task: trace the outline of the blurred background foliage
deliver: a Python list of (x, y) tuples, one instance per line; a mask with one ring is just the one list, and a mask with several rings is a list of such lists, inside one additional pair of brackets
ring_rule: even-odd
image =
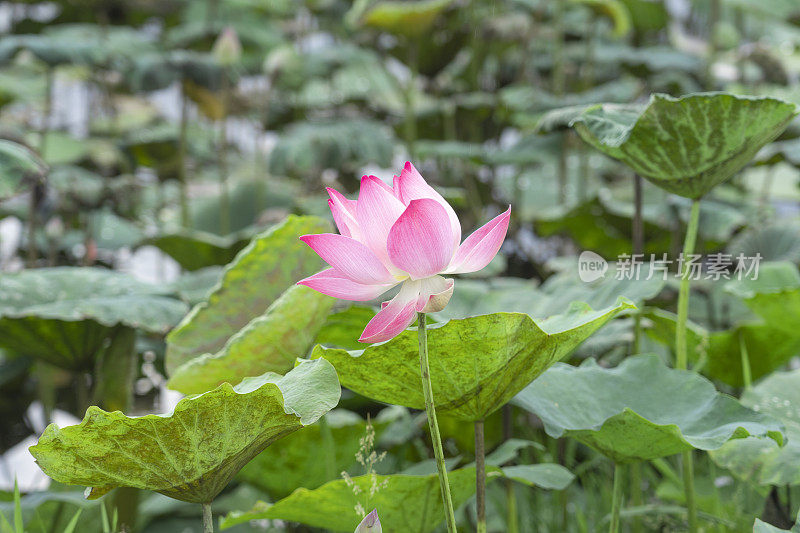
[[(0, 3), (0, 264), (5, 273), (27, 268), (80, 266), (103, 268), (80, 279), (65, 271), (46, 279), (0, 283), (0, 428), (0, 500), (11, 501), (15, 476), (21, 480), (26, 531), (62, 531), (78, 506), (83, 509), (79, 531), (101, 531), (110, 504), (86, 502), (75, 492), (49, 481), (32, 465), (25, 449), (47, 420), (74, 420), (93, 399), (137, 413), (169, 409), (177, 394), (165, 389), (164, 334), (220, 281), (220, 272), (254, 236), (291, 214), (327, 216), (324, 186), (353, 194), (363, 173), (388, 179), (410, 159), (457, 209), (464, 228), (476, 227), (512, 204), (512, 223), (501, 256), (475, 278), (463, 281), (441, 319), (486, 311), (521, 310), (540, 317), (565, 311), (572, 300), (588, 301), (597, 309), (619, 295), (673, 309), (675, 286), (611, 284), (588, 288), (574, 277), (574, 255), (587, 248), (610, 260), (631, 251), (634, 187), (630, 170), (590, 149), (567, 125), (576, 113), (597, 102), (642, 103), (655, 91), (672, 95), (717, 90), (778, 97), (800, 104), (800, 4), (792, 0), (85, 0)], [(761, 253), (765, 260), (799, 263), (800, 122), (795, 122), (747, 168), (703, 201), (699, 252)], [(611, 463), (574, 441), (545, 440), (539, 420), (510, 407), (485, 421), (489, 451), (511, 434), (546, 444), (517, 450), (529, 462), (561, 462), (579, 477), (566, 491), (544, 492), (521, 486), (490, 485), (490, 531), (507, 531), (516, 520), (520, 531), (593, 531), (606, 527)], [(790, 482), (780, 486), (745, 483), (707, 459), (701, 465), (701, 510), (718, 531), (746, 531), (756, 515), (782, 525), (792, 524), (800, 497)], [(394, 473), (426, 459), (422, 419), (405, 411), (386, 414), (378, 404), (347, 392), (332, 429), (353, 451), (370, 413), (390, 455), (381, 468)], [(337, 477), (328, 471), (303, 471), (298, 455), (258, 458), (214, 505), (220, 514), (283, 497), (299, 484), (312, 488)], [(644, 252), (677, 256), (690, 203), (643, 182)], [(664, 461), (643, 471), (644, 495), (634, 519), (649, 532), (679, 529), (680, 486), (670, 474), (676, 467)], [(754, 317), (738, 297), (711, 284), (698, 284), (690, 315), (699, 327), (723, 333)], [(197, 510), (158, 495), (141, 496), (136, 523), (142, 532), (195, 531)], [(580, 348), (578, 355), (616, 364), (630, 348), (633, 318), (618, 319)], [(103, 380), (113, 369), (98, 362), (133, 345), (133, 404), (103, 394)], [(356, 332), (372, 311), (357, 307), (338, 310), (320, 332), (320, 340), (349, 347), (337, 324)], [(471, 425), (442, 418), (449, 454), (469, 462), (473, 450)], [(641, 350), (667, 354), (670, 318), (655, 314)], [(88, 306), (78, 323), (67, 317), (74, 300), (113, 298), (117, 309)], [(272, 461), (301, 479), (265, 479)], [(235, 526), (234, 531), (269, 531), (277, 525), (256, 521)], [(736, 393), (738, 380), (714, 374), (722, 391)], [(313, 435), (301, 432), (290, 445), (314, 450)], [(336, 456), (336, 469), (359, 471), (346, 454)], [(768, 331), (752, 341), (767, 351), (775, 337)], [(506, 509), (505, 490), (517, 491), (517, 509)], [(782, 364), (800, 350), (793, 344), (781, 352)], [(469, 505), (460, 519), (471, 521)]]

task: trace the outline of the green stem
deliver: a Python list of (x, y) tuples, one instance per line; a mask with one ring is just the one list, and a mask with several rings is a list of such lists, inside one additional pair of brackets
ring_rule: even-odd
[(689, 532), (693, 533), (697, 532), (697, 509), (695, 500), (693, 458), (691, 449), (682, 453), (682, 463), (684, 488), (688, 517)]
[(213, 533), (214, 529), (213, 524), (213, 516), (211, 507), (211, 503), (202, 503), (203, 515), (203, 533)]
[[(642, 462), (635, 462), (630, 465), (630, 488), (631, 502), (634, 507), (640, 507), (643, 505), (642, 490), (641, 486), (642, 482)], [(632, 531), (635, 533), (641, 533), (642, 529), (642, 524), (641, 517), (635, 516), (632, 521)]]
[(565, 35), (564, 26), (565, 4), (566, 0), (556, 0), (554, 4), (555, 11), (553, 15), (554, 37), (553, 62), (552, 73), (552, 91), (557, 96), (563, 96), (565, 89), (565, 70), (564, 47)]
[(415, 146), (417, 134), (416, 123), (416, 114), (414, 94), (416, 79), (418, 75), (418, 53), (415, 43), (410, 46), (408, 65), (410, 74), (406, 94), (406, 104), (404, 132), (409, 158), (412, 161), (415, 157)]
[(322, 416), (319, 421), (322, 441), (325, 452), (325, 468), (327, 479), (332, 480), (337, 477), (335, 462), (335, 441), (331, 427), (326, 416)]
[(687, 345), (686, 334), (690, 288), (688, 260), (693, 253), (698, 232), (700, 204), (698, 199), (693, 201), (690, 218), (685, 238), (682, 258), (683, 262), (680, 285), (678, 303), (678, 313), (676, 329), (676, 368), (684, 370), (687, 369)]
[(423, 390), (425, 400), (427, 417), (437, 466), (446, 518), (448, 533), (457, 533), (454, 511), (445, 462), (443, 448), (435, 410), (428, 358), (426, 323), (426, 313), (418, 313), (418, 331), (420, 366)]
[(749, 354), (745, 340), (740, 330), (739, 336), (740, 352), (741, 358), (743, 382), (745, 389), (749, 389), (752, 384), (751, 366), (750, 365)]
[(624, 478), (623, 466), (615, 463), (614, 470), (612, 505), (611, 520), (609, 530), (610, 533), (619, 533), (620, 517), (620, 512), (622, 504), (623, 492), (623, 476)]
[(111, 335), (109, 344), (97, 361), (95, 372), (97, 377), (93, 402), (108, 411), (118, 411), (129, 412), (133, 396), (133, 386), (136, 374), (137, 354), (135, 345), (136, 337), (136, 330), (125, 326), (118, 326)]
[[(688, 316), (688, 307), (690, 292), (690, 284), (688, 262), (694, 249), (698, 231), (700, 205), (700, 201), (696, 199), (692, 204), (691, 213), (683, 248), (683, 265), (681, 276), (678, 304), (678, 315), (676, 329), (676, 369), (687, 370), (687, 345), (686, 332)], [(691, 451), (685, 451), (682, 456), (684, 489), (688, 516), (689, 533), (697, 532), (697, 511), (694, 492), (693, 469), (693, 459)]]
[(475, 436), (476, 481), (477, 526), (477, 533), (486, 533), (487, 529), (486, 520), (485, 495), (486, 484), (485, 461), (484, 420), (474, 422)]
[(563, 205), (567, 203), (567, 193), (569, 177), (568, 159), (570, 132), (566, 131), (562, 135), (557, 168), (558, 174), (558, 192), (559, 204)]
[[(514, 489), (514, 482), (510, 479), (505, 479), (505, 484), (507, 507), (507, 518), (506, 529), (508, 533), (519, 533), (519, 527), (517, 509), (516, 493)], [(513, 438), (513, 411), (514, 407), (510, 404), (506, 404), (503, 408), (503, 432), (504, 442)]]
[(715, 31), (720, 19), (721, 9), (721, 4), (720, 0), (711, 0), (709, 6), (709, 35), (708, 39), (709, 53), (706, 65), (706, 72), (705, 89), (709, 91), (714, 90), (715, 82), (713, 72), (713, 65), (716, 60), (718, 53)]
[(231, 213), (228, 186), (227, 144), (227, 127), (229, 96), (230, 91), (227, 70), (222, 73), (222, 86), (221, 93), (223, 110), (219, 128), (218, 165), (220, 188), (220, 233), (227, 236), (230, 232), (231, 224), (230, 217)]
[(179, 158), (179, 166), (178, 170), (179, 174), (180, 194), (180, 210), (181, 224), (184, 228), (188, 228), (190, 223), (190, 217), (188, 201), (188, 188), (186, 166), (187, 142), (188, 118), (188, 99), (181, 87), (181, 103), (178, 150)]
[[(38, 226), (37, 213), (38, 208), (39, 184), (31, 186), (28, 217), (28, 233), (27, 268), (35, 268), (38, 255), (36, 236)], [(50, 116), (52, 112), (53, 98), (54, 68), (48, 68), (45, 75), (45, 106), (43, 112), (43, 116), (39, 139), (39, 155), (43, 160), (46, 154), (47, 140), (50, 128)]]

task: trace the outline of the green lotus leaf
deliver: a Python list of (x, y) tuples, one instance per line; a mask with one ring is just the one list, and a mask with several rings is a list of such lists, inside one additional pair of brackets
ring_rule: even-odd
[[(754, 321), (742, 323), (729, 330), (711, 332), (690, 320), (687, 324), (687, 342), (690, 360), (696, 363), (703, 361), (702, 372), (707, 376), (737, 387), (743, 386), (742, 353), (742, 346), (746, 346), (749, 356), (751, 378), (757, 379), (782, 366), (794, 356), (800, 348), (800, 341), (796, 336), (771, 324), (760, 321)], [(643, 315), (648, 319), (646, 332), (649, 337), (674, 349), (676, 315), (662, 310), (650, 310)]]
[[(48, 490), (32, 492), (20, 498), (21, 518), (26, 531), (36, 530), (32, 523), (36, 518), (43, 523), (42, 516), (52, 519), (45, 524), (58, 525), (58, 517), (54, 517), (46, 512), (46, 506), (68, 506), (74, 509), (84, 510), (94, 508), (105, 503), (101, 500), (86, 500), (83, 491), (58, 491)], [(2, 501), (0, 505), (0, 531), (6, 533), (7, 529), (3, 529), (3, 517), (13, 521), (15, 506), (13, 501)], [(65, 518), (64, 523), (68, 522)]]
[(733, 398), (717, 392), (712, 383), (695, 373), (667, 368), (655, 355), (629, 356), (617, 368), (605, 369), (589, 358), (579, 368), (557, 363), (516, 396), (513, 403), (541, 417), (548, 435), (554, 438), (568, 436), (596, 449), (616, 462), (623, 463), (660, 458), (692, 449), (711, 450), (720, 448), (728, 440), (752, 435), (768, 436), (779, 444), (783, 444), (782, 425), (773, 418), (746, 408)]
[(763, 16), (765, 16), (783, 21), (800, 14), (800, 7), (792, 0), (732, 0), (730, 5), (742, 8), (749, 12)]
[(800, 533), (800, 526), (796, 525), (790, 530), (785, 530), (765, 522), (759, 519), (756, 519), (753, 528), (753, 533)]
[(625, 163), (636, 172), (667, 191), (690, 198), (698, 198), (742, 169), (762, 147), (780, 135), (798, 111), (795, 105), (768, 97), (745, 97), (722, 93), (700, 93), (677, 98), (659, 94), (653, 95), (645, 109), (637, 105), (600, 105), (590, 109), (574, 120), (572, 124), (584, 140), (602, 152)]
[[(259, 501), (250, 511), (230, 514), (220, 523), (223, 530), (238, 524), (257, 519), (280, 519), (338, 532), (353, 532), (361, 519), (353, 509), (359, 503), (379, 510), (382, 527), (387, 531), (413, 531), (422, 533), (433, 532), (444, 519), (438, 474), (414, 475), (397, 474), (393, 475), (366, 475), (351, 478), (353, 484), (361, 489), (361, 502), (344, 479), (332, 481), (314, 490), (302, 488), (296, 490), (289, 496), (271, 505)], [(458, 507), (474, 494), (476, 478), (474, 467), (450, 471), (448, 475), (454, 507)], [(379, 486), (379, 490), (366, 501), (373, 483)], [(498, 475), (490, 472), (491, 477)]]
[(277, 142), (270, 157), (269, 168), (271, 173), (295, 177), (309, 177), (329, 168), (351, 169), (354, 175), (361, 166), (371, 163), (381, 165), (388, 165), (391, 161), (394, 138), (392, 132), (380, 121), (361, 119), (342, 119), (333, 121), (329, 120), (320, 120), (295, 123), (288, 127)]
[(273, 442), (317, 420), (339, 402), (340, 392), (335, 370), (325, 361), (302, 362), (285, 376), (269, 373), (245, 380), (234, 388), (227, 383), (203, 395), (181, 400), (170, 415), (149, 415), (131, 418), (118, 411), (108, 413), (92, 405), (79, 425), (60, 428), (51, 423), (30, 451), (43, 471), (58, 482), (92, 486), (90, 498), (101, 496), (113, 488), (126, 486), (155, 491), (183, 501), (198, 503), (210, 503), (245, 464)]
[(87, 208), (99, 208), (105, 199), (107, 185), (103, 176), (81, 167), (69, 165), (62, 165), (51, 170), (47, 177), (48, 185), (56, 190), (59, 195), (59, 207), (63, 210), (79, 212)]
[(501, 469), (503, 476), (523, 484), (550, 490), (563, 490), (575, 479), (575, 475), (566, 468), (558, 464), (546, 463), (542, 464), (518, 465), (505, 467)]
[(32, 151), (23, 145), (7, 140), (0, 140), (0, 200), (8, 198), (17, 194), (23, 190), (27, 180), (40, 180), (47, 169), (46, 164)]
[(171, 283), (170, 287), (173, 292), (177, 294), (191, 306), (206, 300), (211, 292), (218, 284), (222, 274), (223, 268), (218, 266), (214, 266), (183, 273), (180, 277)]
[(149, 239), (143, 243), (155, 246), (177, 261), (184, 270), (195, 271), (206, 267), (229, 264), (236, 256), (248, 243), (250, 237), (243, 235), (221, 236), (211, 233), (193, 230), (181, 229), (165, 233)]
[[(428, 337), (433, 394), (438, 412), (469, 421), (481, 420), (502, 406), (552, 364), (568, 356), (580, 344), (620, 312), (635, 306), (621, 297), (614, 306), (595, 311), (585, 304), (574, 305), (567, 313), (538, 321), (523, 313), (497, 313), (453, 320), (429, 326)], [(378, 401), (419, 409), (425, 408), (420, 375), (417, 331), (412, 328), (386, 342), (372, 345), (363, 350), (351, 351), (316, 346), (311, 358), (324, 357), (336, 367), (343, 385), (360, 394)]]
[(767, 323), (776, 328), (795, 334), (800, 324), (800, 274), (795, 264), (786, 263), (768, 263), (760, 265), (757, 277), (747, 277), (740, 280), (734, 280), (725, 285), (726, 290), (742, 299), (747, 306)]
[(73, 137), (67, 133), (59, 131), (51, 131), (45, 135), (43, 154), (43, 158), (46, 163), (52, 166), (76, 164), (85, 159), (90, 154), (90, 146), (91, 140), (79, 139)]
[(723, 447), (711, 453), (711, 457), (718, 464), (729, 470), (738, 477), (752, 482), (758, 485), (770, 485), (779, 486), (800, 484), (800, 370), (785, 372), (776, 372), (767, 377), (752, 388), (745, 391), (740, 402), (756, 411), (769, 415), (785, 424), (787, 441), (786, 446), (780, 447), (769, 439), (751, 437), (726, 443)]
[[(796, 266), (788, 263), (762, 263), (759, 268), (757, 279), (747, 278), (729, 281), (725, 286), (725, 291), (737, 297), (756, 314), (757, 318), (744, 319), (730, 329), (722, 331), (709, 331), (694, 322), (688, 322), (687, 335), (690, 358), (695, 361), (705, 361), (702, 370), (706, 375), (734, 386), (743, 386), (742, 347), (747, 348), (751, 377), (757, 379), (768, 374), (786, 363), (800, 351), (800, 340), (795, 333), (800, 325), (800, 276)], [(676, 319), (674, 314), (660, 310), (653, 310), (646, 313), (648, 320), (647, 336), (673, 347)]]
[[(657, 277), (637, 280), (617, 279), (607, 273), (606, 277), (588, 283), (580, 280), (577, 274), (577, 260), (576, 258), (574, 272), (567, 270), (549, 277), (543, 284), (537, 287), (535, 281), (517, 278), (497, 278), (486, 280), (476, 280), (464, 279), (458, 281), (458, 289), (453, 295), (447, 307), (434, 316), (441, 320), (458, 317), (490, 313), (492, 309), (503, 309), (507, 311), (526, 313), (532, 316), (548, 316), (560, 313), (573, 302), (578, 301), (584, 302), (596, 309), (613, 306), (619, 297), (623, 296), (638, 306), (657, 295), (663, 289), (665, 282)], [(614, 268), (611, 264), (609, 272)]]
[(375, 309), (361, 305), (352, 305), (346, 309), (330, 314), (325, 323), (318, 333), (314, 343), (352, 350), (360, 349), (364, 346), (357, 340), (370, 320), (376, 315)]
[(252, 242), (242, 250), (224, 272), (219, 285), (210, 295), (207, 302), (197, 305), (167, 337), (166, 369), (170, 374), (179, 366), (197, 356), (222, 350), (230, 337), (245, 326), (254, 318), (259, 316), (289, 287), (299, 280), (322, 268), (323, 263), (316, 253), (298, 239), (301, 235), (329, 231), (331, 225), (321, 218), (291, 216), (286, 220), (254, 238)]
[[(354, 412), (336, 409), (326, 415), (324, 420), (286, 437), (283, 446), (266, 449), (243, 468), (238, 477), (257, 488), (267, 491), (271, 497), (278, 499), (287, 496), (300, 487), (314, 489), (329, 481), (339, 479), (342, 471), (359, 471), (362, 467), (356, 463), (356, 457), (366, 430), (366, 421)], [(377, 442), (388, 426), (405, 410), (399, 407), (388, 407), (371, 421)], [(317, 461), (308, 459), (317, 456)]]
[(452, 0), (419, 0), (407, 1), (383, 0), (370, 7), (360, 20), (364, 25), (376, 28), (411, 38), (418, 38), (425, 34), (429, 31), (440, 14), (452, 4)]
[(237, 383), (246, 377), (271, 372), (284, 373), (292, 368), (297, 357), (306, 355), (312, 346), (317, 333), (323, 325), (336, 299), (302, 286), (294, 285), (270, 305), (264, 314), (254, 319), (238, 332), (229, 338), (223, 348), (214, 354), (208, 353), (189, 360), (173, 370), (167, 386), (186, 394), (198, 394), (211, 389), (224, 382)]
[(782, 221), (778, 223), (768, 224), (749, 228), (732, 239), (726, 248), (726, 253), (730, 253), (734, 258), (741, 254), (747, 257), (755, 257), (757, 253), (762, 255), (762, 261), (781, 261), (800, 262), (800, 224)]
[(29, 270), (0, 276), (0, 345), (17, 353), (38, 357), (58, 366), (69, 369), (88, 369), (115, 328), (124, 326), (155, 333), (165, 333), (187, 312), (187, 306), (182, 302), (167, 296), (164, 290), (136, 280), (128, 275), (99, 268), (77, 267), (58, 267)]

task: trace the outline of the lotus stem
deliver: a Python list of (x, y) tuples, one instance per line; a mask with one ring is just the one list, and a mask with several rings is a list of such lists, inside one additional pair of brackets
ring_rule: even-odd
[(178, 147), (179, 161), (178, 174), (180, 190), (180, 212), (181, 224), (184, 228), (188, 228), (190, 223), (190, 217), (188, 201), (188, 188), (186, 166), (187, 142), (188, 116), (188, 100), (184, 91), (181, 87), (181, 99), (179, 137)]
[(624, 474), (622, 465), (615, 463), (614, 472), (612, 502), (612, 510), (609, 531), (611, 533), (619, 533), (620, 517), (620, 513), (623, 495), (623, 480)]
[(211, 506), (211, 502), (202, 504), (203, 514), (203, 533), (213, 533), (214, 529), (213, 524), (213, 516)]
[(329, 480), (335, 479), (337, 475), (336, 471), (335, 456), (335, 441), (331, 427), (326, 416), (322, 416), (319, 420), (320, 432), (325, 453), (325, 469), (326, 475)]
[(220, 191), (220, 232), (223, 236), (229, 234), (231, 230), (231, 222), (230, 218), (231, 212), (228, 185), (227, 142), (227, 128), (229, 97), (230, 91), (227, 68), (222, 73), (222, 86), (221, 90), (222, 106), (222, 115), (219, 126), (218, 157), (218, 164)]
[(697, 511), (695, 499), (694, 484), (693, 458), (691, 450), (682, 452), (682, 463), (684, 488), (688, 518), (689, 533), (697, 533)]
[[(27, 267), (32, 268), (36, 266), (38, 254), (36, 239), (36, 234), (38, 226), (37, 214), (38, 204), (38, 184), (34, 184), (30, 191), (30, 195), (28, 219), (28, 232)], [(52, 112), (53, 98), (54, 68), (48, 67), (45, 76), (45, 106), (43, 112), (42, 122), (39, 139), (39, 156), (43, 159), (45, 158), (47, 143), (50, 127), (50, 116)]]
[(708, 43), (709, 46), (706, 67), (706, 72), (705, 89), (709, 91), (714, 90), (715, 82), (713, 70), (713, 65), (716, 60), (718, 53), (717, 41), (715, 34), (716, 28), (719, 22), (721, 13), (721, 4), (720, 0), (711, 0), (709, 4), (709, 11), (708, 28), (709, 32)]
[(742, 373), (744, 388), (747, 389), (751, 388), (752, 384), (751, 366), (750, 365), (749, 354), (744, 337), (740, 330), (739, 337), (740, 350), (742, 369)]
[[(631, 502), (634, 507), (639, 507), (643, 505), (642, 490), (641, 486), (642, 480), (642, 462), (635, 462), (630, 465), (630, 488)], [(640, 516), (635, 516), (632, 521), (632, 531), (635, 533), (641, 533), (642, 529), (642, 522)]]
[(474, 421), (475, 439), (476, 482), (477, 529), (477, 533), (486, 533), (487, 529), (486, 520), (485, 492), (486, 486), (485, 459), (484, 420)]
[[(686, 331), (688, 316), (688, 307), (690, 292), (689, 270), (687, 261), (694, 251), (698, 231), (699, 221), (700, 201), (697, 199), (693, 201), (683, 249), (683, 261), (678, 302), (678, 315), (676, 329), (676, 369), (687, 370), (687, 346)], [(697, 511), (694, 492), (693, 469), (693, 459), (691, 451), (684, 451), (682, 455), (684, 489), (688, 516), (689, 533), (697, 533)]]
[(457, 533), (455, 517), (442, 444), (435, 410), (428, 357), (426, 322), (426, 313), (418, 313), (418, 332), (420, 365), (423, 391), (425, 399), (426, 411), (441, 489), (444, 509), (446, 517), (447, 529), (449, 533)]
[(690, 291), (690, 283), (687, 259), (693, 254), (697, 236), (699, 221), (699, 209), (700, 205), (699, 200), (695, 200), (692, 205), (691, 212), (683, 249), (683, 265), (680, 284), (678, 303), (678, 313), (676, 329), (676, 368), (683, 370), (687, 369), (687, 355), (686, 332)]
[(410, 160), (415, 160), (415, 146), (417, 134), (416, 121), (416, 114), (414, 93), (416, 80), (418, 76), (418, 51), (416, 45), (412, 43), (410, 47), (408, 64), (409, 70), (409, 76), (408, 85), (406, 93), (406, 105), (404, 131), (405, 139)]
[[(505, 484), (507, 507), (507, 519), (506, 528), (508, 533), (519, 533), (519, 528), (517, 510), (516, 494), (514, 488), (514, 482), (510, 479), (505, 479)], [(507, 403), (503, 408), (503, 430), (504, 442), (513, 438), (513, 406)]]

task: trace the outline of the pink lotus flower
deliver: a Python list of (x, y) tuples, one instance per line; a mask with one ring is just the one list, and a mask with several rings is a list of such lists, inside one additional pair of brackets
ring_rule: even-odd
[(454, 281), (440, 275), (473, 272), (486, 266), (498, 252), (508, 229), (510, 208), (474, 232), (462, 244), (460, 223), (452, 207), (423, 178), (411, 163), (407, 162), (400, 176), (394, 176), (393, 187), (389, 186), (375, 176), (362, 177), (358, 200), (349, 200), (335, 190), (328, 188), (330, 207), (340, 234), (318, 234), (301, 236), (302, 240), (332, 267), (298, 282), (320, 292), (337, 298), (355, 301), (370, 301), (398, 284), (402, 284), (399, 293), (383, 305), (381, 310), (367, 325), (358, 341), (368, 343), (390, 340), (413, 323), (417, 312), (436, 312), (446, 307), (453, 292)]

